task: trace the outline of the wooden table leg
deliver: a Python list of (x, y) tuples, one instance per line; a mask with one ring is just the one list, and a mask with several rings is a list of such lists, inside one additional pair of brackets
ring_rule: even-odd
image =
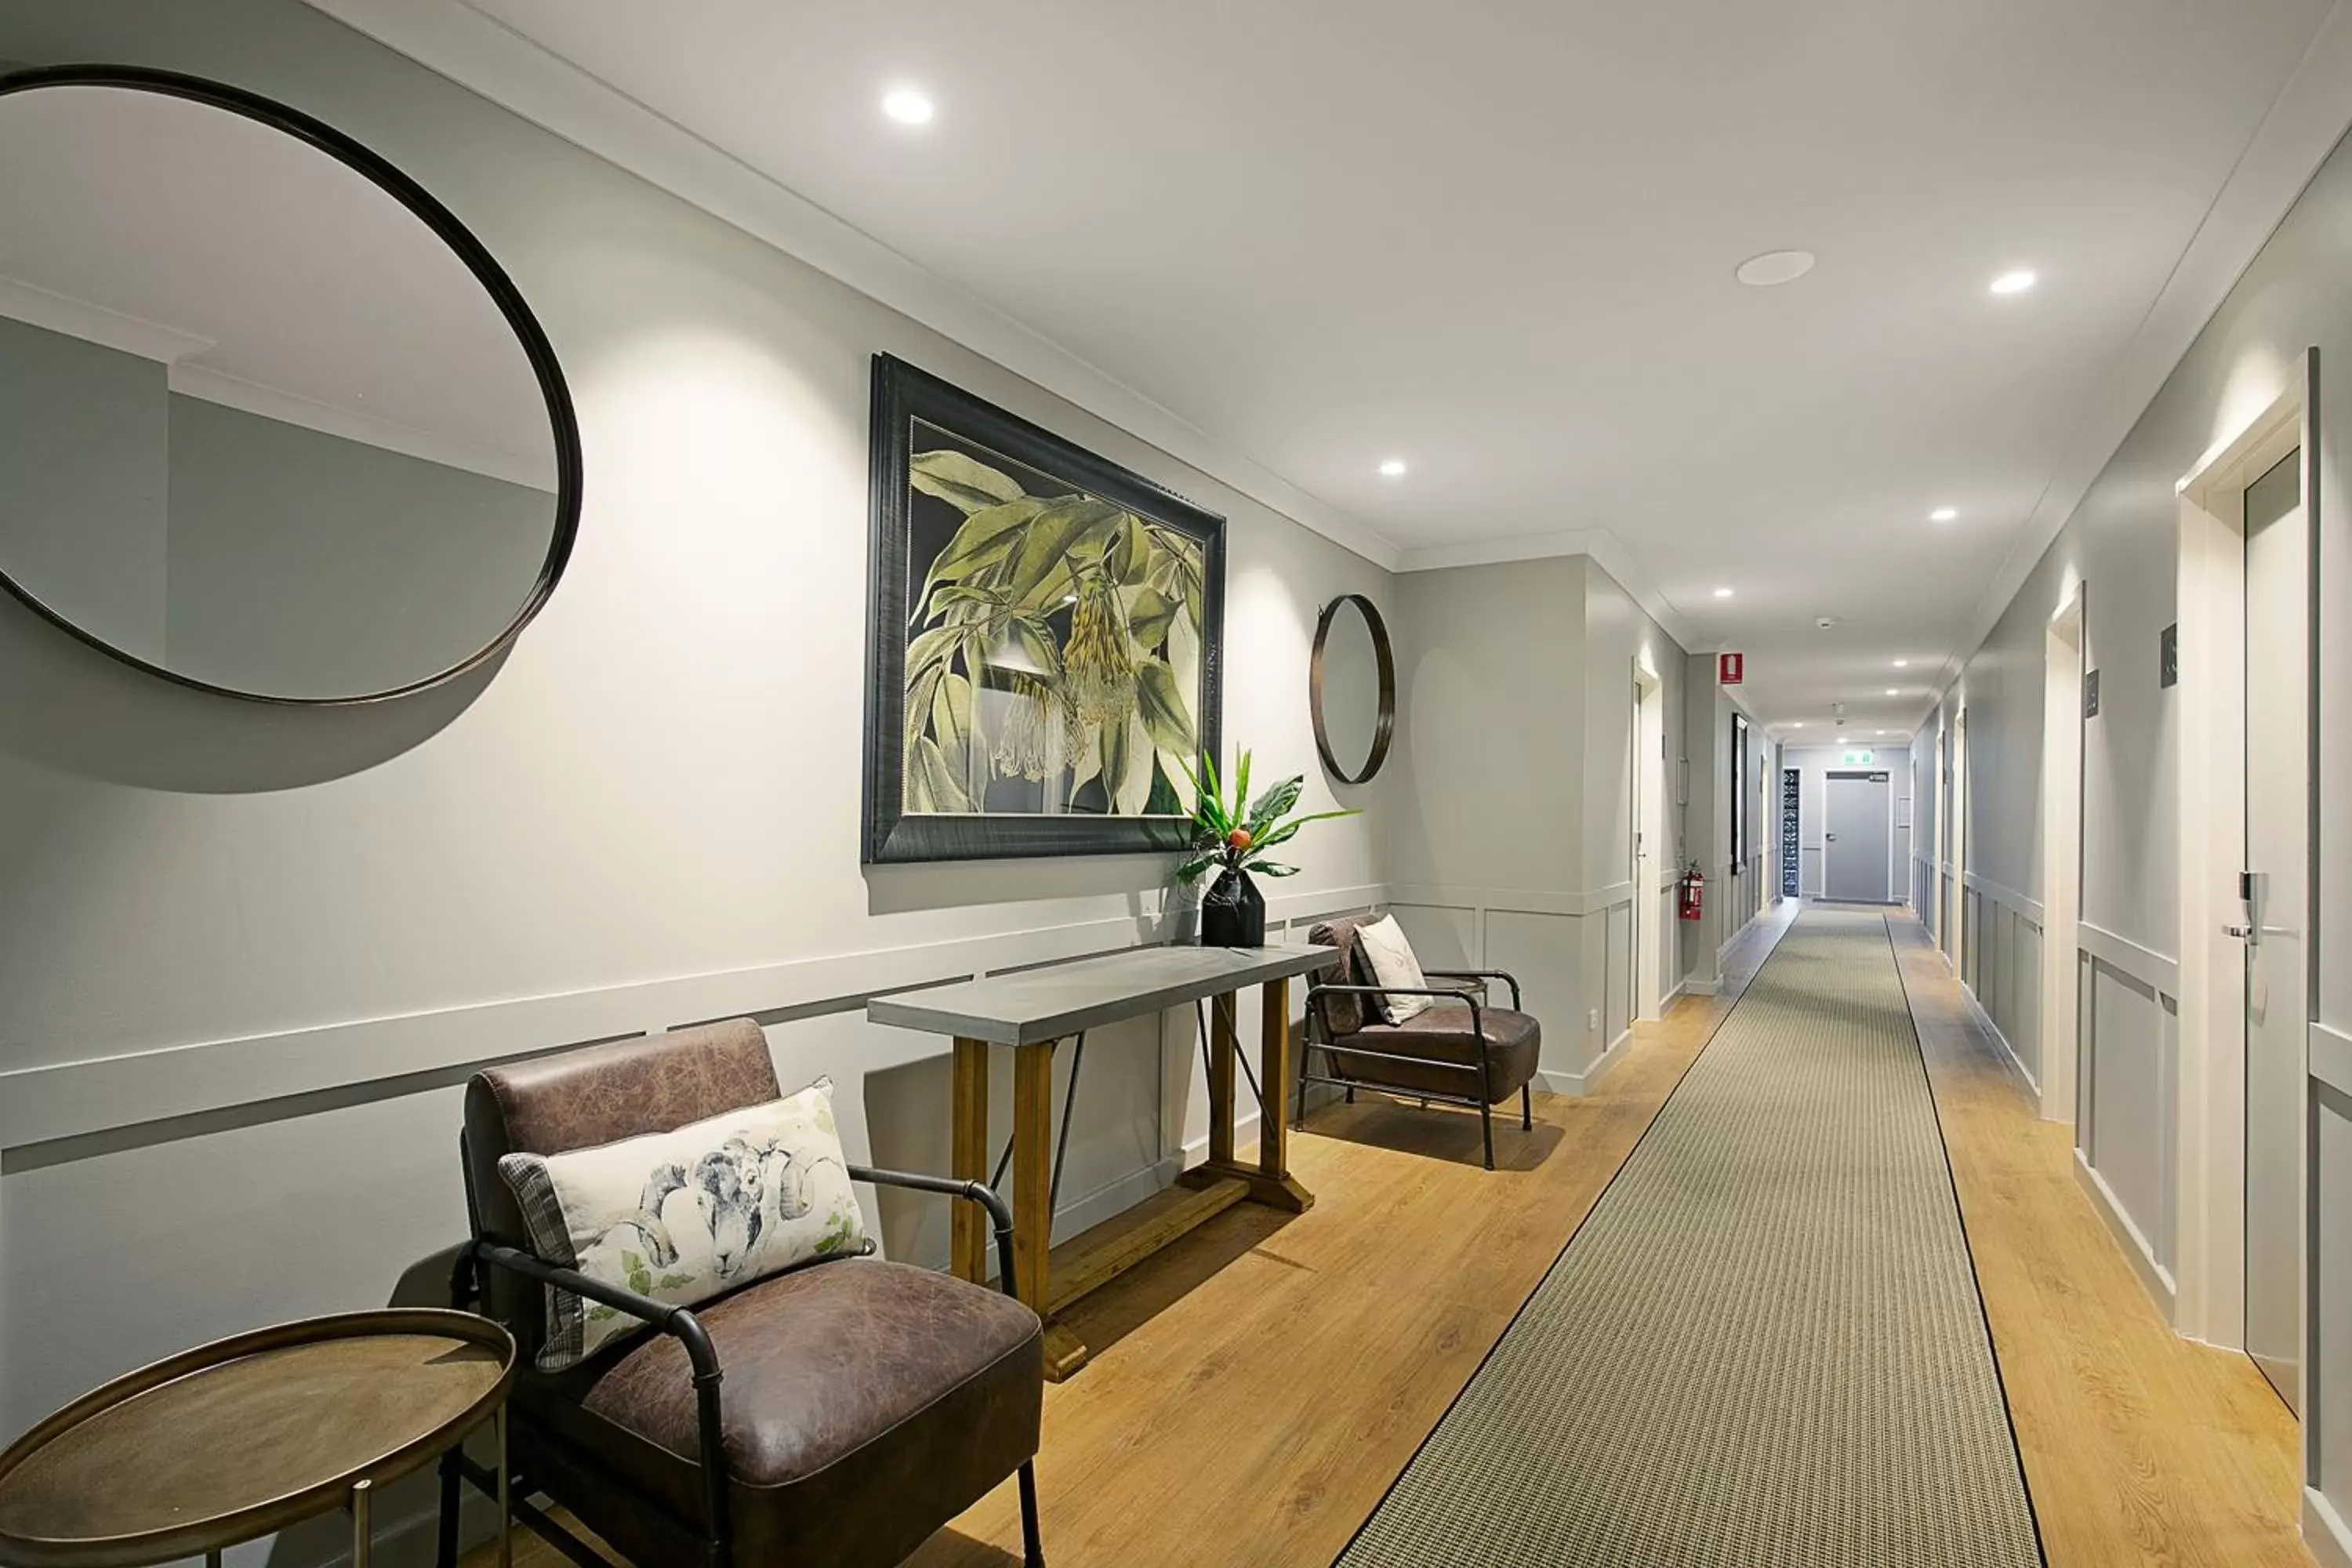
[(1278, 978), (1264, 984), (1261, 1047), (1261, 1080), (1265, 1100), (1261, 1114), (1259, 1182), (1254, 1184), (1253, 1198), (1298, 1213), (1313, 1205), (1313, 1196), (1288, 1173), (1288, 1115), (1293, 1069), (1286, 980)]
[[(960, 1037), (955, 1040), (952, 1067), (951, 1141), (950, 1175), (956, 1180), (986, 1183), (990, 1177), (986, 1148), (989, 1105), (990, 1047), (985, 1041)], [(985, 1213), (975, 1203), (951, 1201), (951, 1269), (957, 1276), (976, 1284), (985, 1282), (991, 1263), (991, 1232)]]
[(1235, 1160), (1235, 1087), (1237, 1053), (1236, 1023), (1237, 994), (1229, 991), (1213, 996), (1211, 1003), (1211, 1036), (1207, 1089), (1209, 1118), (1209, 1163), (1213, 1165), (1231, 1165)]
[(1046, 1377), (1058, 1383), (1085, 1363), (1088, 1352), (1074, 1334), (1049, 1316), (1053, 1146), (1052, 1125), (1053, 1061), (1056, 1041), (1016, 1047), (1012, 1167), (1016, 1295), (1046, 1321), (1044, 1348)]

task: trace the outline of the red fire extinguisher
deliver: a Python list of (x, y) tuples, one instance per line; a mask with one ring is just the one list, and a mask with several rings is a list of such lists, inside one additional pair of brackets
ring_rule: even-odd
[(1696, 866), (1686, 868), (1680, 879), (1677, 909), (1679, 919), (1685, 921), (1696, 921), (1702, 919), (1704, 876)]

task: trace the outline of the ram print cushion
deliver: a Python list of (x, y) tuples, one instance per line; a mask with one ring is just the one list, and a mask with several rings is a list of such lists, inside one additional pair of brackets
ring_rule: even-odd
[[(689, 1306), (799, 1264), (867, 1249), (866, 1226), (845, 1164), (833, 1110), (831, 1080), (823, 1079), (795, 1094), (667, 1131), (551, 1155), (510, 1153), (500, 1158), (499, 1171), (519, 1201), (537, 1257), (667, 1305)], [(551, 1286), (546, 1290), (546, 1335), (537, 1363), (543, 1372), (561, 1372), (644, 1323), (619, 1310)]]

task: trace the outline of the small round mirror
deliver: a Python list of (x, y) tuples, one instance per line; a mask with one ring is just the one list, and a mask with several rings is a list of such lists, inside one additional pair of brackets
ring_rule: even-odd
[(1394, 718), (1395, 685), (1393, 658), (1385, 626), (1377, 607), (1363, 595), (1347, 595), (1328, 605), (1319, 619), (1310, 664), (1310, 702), (1318, 751), (1325, 768), (1342, 783), (1363, 784), (1377, 774), (1389, 752)]
[(191, 687), (283, 704), (352, 703), (397, 696), (448, 679), (504, 647), (545, 601), (568, 557), (579, 509), (579, 435), (552, 351), (508, 278), (446, 208), (364, 147), (299, 112), (214, 82), (129, 68), (63, 67), (0, 76), (0, 583), (44, 616), (114, 657)]

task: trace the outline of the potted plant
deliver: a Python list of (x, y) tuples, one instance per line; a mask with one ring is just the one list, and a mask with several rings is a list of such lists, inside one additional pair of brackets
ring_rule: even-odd
[(1265, 903), (1250, 873), (1276, 878), (1297, 874), (1297, 867), (1265, 859), (1265, 853), (1291, 838), (1308, 822), (1357, 815), (1351, 808), (1289, 817), (1303, 790), (1304, 775), (1287, 777), (1248, 804), (1252, 755), (1244, 750), (1238, 759), (1230, 805), (1225, 799), (1213, 756), (1202, 753), (1200, 773), (1186, 773), (1195, 791), (1193, 855), (1177, 871), (1179, 881), (1193, 883), (1213, 866), (1222, 869), (1201, 901), (1201, 942), (1207, 946), (1261, 946), (1265, 942)]

